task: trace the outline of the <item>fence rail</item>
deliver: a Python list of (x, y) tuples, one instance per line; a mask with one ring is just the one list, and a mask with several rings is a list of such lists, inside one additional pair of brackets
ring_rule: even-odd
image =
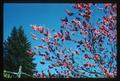
[(13, 72), (4, 70), (4, 73), (14, 74), (15, 75), (19, 78), (21, 78), (21, 75), (25, 75), (30, 77), (34, 77), (24, 72), (22, 72), (22, 66), (19, 66), (19, 71), (17, 72)]

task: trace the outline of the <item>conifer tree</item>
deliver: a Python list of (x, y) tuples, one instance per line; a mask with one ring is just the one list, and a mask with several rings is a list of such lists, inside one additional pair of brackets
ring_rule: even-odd
[[(26, 49), (27, 50), (31, 49), (31, 45), (27, 38), (25, 34), (22, 26), (17, 29), (16, 28), (15, 26), (12, 31), (10, 36), (9, 36), (7, 40), (4, 44), (4, 56), (3, 54), (4, 58), (4, 69), (8, 70), (9, 71), (18, 72), (19, 67), (21, 64), (22, 68), (22, 71), (32, 76), (33, 74), (33, 70), (35, 66), (35, 64), (31, 61), (33, 60), (32, 56), (31, 56), (26, 53)], [(26, 77), (28, 76), (22, 75), (22, 77)]]

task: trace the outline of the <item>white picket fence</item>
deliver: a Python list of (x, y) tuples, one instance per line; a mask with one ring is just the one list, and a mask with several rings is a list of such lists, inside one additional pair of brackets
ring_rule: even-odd
[(19, 78), (21, 78), (21, 75), (25, 75), (30, 77), (34, 77), (24, 72), (22, 72), (22, 66), (19, 66), (19, 71), (17, 72), (13, 72), (4, 70), (4, 73), (14, 74), (15, 75)]

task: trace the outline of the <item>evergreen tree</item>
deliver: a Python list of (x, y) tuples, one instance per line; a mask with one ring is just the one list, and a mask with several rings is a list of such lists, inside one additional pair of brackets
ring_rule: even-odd
[[(4, 43), (4, 69), (5, 69), (9, 71), (18, 72), (19, 67), (21, 64), (22, 68), (22, 71), (30, 75), (33, 75), (33, 70), (35, 66), (34, 62), (33, 64), (32, 61), (33, 60), (32, 56), (29, 55), (25, 52), (30, 49), (31, 49), (31, 45), (29, 41), (28, 41), (23, 29), (22, 26), (17, 29), (15, 28), (17, 27), (14, 27), (11, 33), (11, 35), (12, 36), (8, 37), (7, 42)], [(28, 76), (22, 75), (22, 77), (26, 77)]]

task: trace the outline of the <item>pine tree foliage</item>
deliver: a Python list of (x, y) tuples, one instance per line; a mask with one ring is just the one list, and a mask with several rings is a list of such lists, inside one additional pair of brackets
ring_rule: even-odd
[[(12, 31), (10, 36), (8, 37), (7, 41), (5, 41), (3, 46), (4, 48), (4, 56), (3, 54), (4, 58), (4, 69), (15, 72), (19, 72), (18, 71), (20, 64), (22, 67), (22, 71), (30, 75), (33, 75), (33, 69), (35, 68), (35, 64), (32, 62), (33, 60), (32, 56), (31, 56), (26, 53), (26, 49), (27, 50), (31, 49), (31, 45), (27, 38), (27, 36), (25, 34), (22, 26), (20, 26), (17, 30), (15, 26)], [(26, 77), (28, 76), (22, 75), (22, 77)]]

